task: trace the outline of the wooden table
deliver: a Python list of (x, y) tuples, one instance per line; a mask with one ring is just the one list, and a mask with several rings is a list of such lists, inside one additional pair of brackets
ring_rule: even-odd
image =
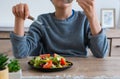
[(68, 60), (74, 63), (73, 67), (64, 71), (58, 72), (45, 73), (41, 72), (31, 69), (27, 63), (31, 58), (32, 57), (27, 57), (29, 58), (21, 59), (19, 60), (22, 68), (22, 71), (23, 77), (32, 76), (34, 77), (39, 76), (57, 76), (55, 75), (60, 76), (70, 75), (73, 76), (80, 76), (80, 75), (88, 77), (103, 76), (103, 75), (106, 76), (110, 77), (113, 76), (120, 76), (120, 65), (119, 60), (120, 62), (120, 57), (110, 57), (103, 59), (99, 59), (91, 57), (87, 58), (70, 57), (67, 57), (67, 61)]
[[(109, 56), (111, 56), (111, 53), (112, 49), (111, 51), (112, 47), (112, 43), (113, 39), (120, 39), (120, 29), (116, 30), (118, 29), (114, 30), (116, 29), (110, 29), (105, 31), (107, 32), (106, 33), (107, 37), (110, 41), (110, 45)], [(117, 45), (117, 47), (120, 47), (120, 45)]]
[[(115, 39), (120, 39), (120, 29), (116, 30), (118, 29), (108, 29), (107, 31), (106, 29), (106, 34), (108, 39), (110, 40), (110, 45), (109, 56), (111, 56), (112, 46), (112, 40)], [(10, 31), (0, 31), (0, 40), (9, 40), (10, 39), (9, 35)], [(120, 46), (119, 44), (118, 46)], [(26, 31), (26, 33), (27, 33), (27, 32)]]
[(10, 38), (10, 32), (8, 31), (0, 31), (0, 40), (9, 40)]

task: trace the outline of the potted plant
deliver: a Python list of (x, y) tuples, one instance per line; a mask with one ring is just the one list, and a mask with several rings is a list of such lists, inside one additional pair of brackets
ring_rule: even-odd
[(9, 73), (7, 65), (7, 62), (9, 58), (5, 55), (4, 54), (0, 54), (0, 79), (9, 79)]
[[(22, 71), (21, 71), (20, 64), (19, 64), (18, 60), (15, 59), (11, 59), (10, 61), (7, 55), (4, 55), (4, 54), (0, 54), (0, 79), (21, 79), (21, 76), (22, 76)], [(8, 61), (9, 60), (9, 61)]]
[(9, 79), (21, 79), (22, 75), (22, 73), (19, 62), (17, 61), (19, 60), (13, 59), (9, 61), (11, 62), (8, 64), (9, 74)]

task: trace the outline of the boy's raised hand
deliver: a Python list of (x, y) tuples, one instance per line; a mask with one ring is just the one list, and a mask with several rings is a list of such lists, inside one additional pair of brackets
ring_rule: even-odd
[(95, 13), (95, 0), (76, 0), (80, 6), (81, 6), (88, 18), (93, 18), (93, 14)]
[(14, 33), (20, 36), (24, 36), (24, 25), (25, 19), (27, 19), (30, 15), (29, 9), (27, 4), (19, 3), (21, 4), (17, 4), (16, 6), (13, 6), (12, 11), (15, 17), (15, 22), (14, 29)]
[(102, 28), (101, 27), (96, 13), (95, 6), (95, 0), (76, 0), (80, 6), (81, 6), (85, 13), (88, 19), (90, 24), (90, 28), (92, 33), (92, 35), (97, 35), (101, 32)]
[(28, 18), (30, 14), (29, 9), (27, 4), (19, 3), (21, 4), (17, 4), (16, 6), (13, 6), (12, 11), (15, 17), (16, 18), (20, 18), (24, 20)]

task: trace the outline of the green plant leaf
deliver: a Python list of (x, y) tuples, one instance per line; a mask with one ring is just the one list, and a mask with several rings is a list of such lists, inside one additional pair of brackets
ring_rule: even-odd
[(7, 65), (7, 63), (8, 59), (9, 59), (7, 55), (1, 54), (0, 55), (0, 70), (4, 69)]
[(19, 60), (14, 59), (9, 61), (11, 62), (8, 64), (9, 72), (16, 72), (20, 70), (21, 68), (20, 69), (20, 65), (18, 61)]

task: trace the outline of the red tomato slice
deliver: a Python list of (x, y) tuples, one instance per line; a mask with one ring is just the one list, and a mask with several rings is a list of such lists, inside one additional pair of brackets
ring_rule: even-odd
[(49, 59), (50, 55), (51, 54), (44, 54), (39, 56), (42, 58), (43, 58), (43, 59), (48, 57)]
[(48, 61), (43, 67), (44, 68), (51, 68), (52, 66), (52, 60)]
[(66, 62), (64, 58), (61, 58), (60, 63), (62, 65), (66, 65)]

